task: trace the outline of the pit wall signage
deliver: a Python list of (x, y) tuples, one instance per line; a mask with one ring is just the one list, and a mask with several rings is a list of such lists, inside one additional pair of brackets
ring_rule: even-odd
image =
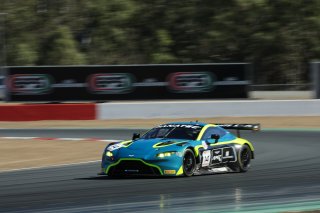
[(8, 79), (7, 87), (10, 92), (15, 94), (16, 95), (42, 95), (50, 93), (53, 84), (51, 75), (43, 74), (15, 74), (9, 76)]
[(89, 91), (93, 94), (124, 94), (132, 92), (132, 91), (134, 87), (135, 80), (133, 75), (129, 73), (100, 73), (98, 74), (94, 74), (90, 75), (87, 84)]
[(248, 87), (251, 81), (251, 74), (252, 68), (250, 64), (246, 63), (234, 63), (230, 64), (196, 64), (152, 65), (121, 65), (99, 66), (48, 66), (26, 67), (8, 67), (6, 77), (6, 101), (24, 101), (28, 102), (41, 101), (47, 102), (58, 101), (97, 101), (120, 100), (139, 100), (162, 99), (203, 99), (226, 98), (248, 98)]
[(175, 72), (170, 74), (167, 81), (168, 83), (168, 87), (172, 92), (179, 93), (199, 93), (208, 92), (212, 91), (214, 84), (215, 75), (213, 73), (207, 72), (203, 72), (199, 71), (201, 72)]

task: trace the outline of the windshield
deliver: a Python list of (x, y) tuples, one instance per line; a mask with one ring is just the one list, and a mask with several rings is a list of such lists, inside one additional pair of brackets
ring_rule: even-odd
[(196, 140), (202, 128), (201, 126), (193, 125), (163, 125), (152, 129), (146, 133), (146, 134), (141, 137), (143, 139), (162, 138), (175, 139), (179, 139)]

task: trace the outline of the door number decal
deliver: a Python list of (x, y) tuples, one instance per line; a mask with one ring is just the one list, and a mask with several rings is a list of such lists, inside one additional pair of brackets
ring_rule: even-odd
[(211, 151), (209, 150), (207, 150), (203, 152), (202, 156), (203, 160), (202, 161), (202, 167), (205, 167), (210, 165), (211, 155)]

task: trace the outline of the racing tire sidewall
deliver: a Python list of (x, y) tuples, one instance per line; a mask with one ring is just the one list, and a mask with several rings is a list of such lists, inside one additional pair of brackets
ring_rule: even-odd
[[(252, 154), (251, 149), (246, 145), (245, 145), (239, 150), (238, 155), (238, 160), (240, 172), (244, 172), (248, 171), (248, 168), (249, 170), (251, 164)], [(247, 154), (247, 156), (242, 156), (245, 154)], [(246, 162), (243, 161), (246, 160)]]
[[(186, 149), (183, 156), (182, 162), (183, 172), (184, 176), (189, 177), (193, 175), (196, 167), (196, 159), (194, 154), (192, 150), (188, 149)], [(188, 165), (185, 164), (188, 163)], [(188, 167), (190, 168), (187, 168)]]
[(233, 171), (238, 172), (247, 172), (250, 167), (251, 163), (252, 156), (252, 152), (248, 145), (244, 145), (238, 150), (237, 157), (238, 157), (237, 162), (230, 164), (229, 166)]

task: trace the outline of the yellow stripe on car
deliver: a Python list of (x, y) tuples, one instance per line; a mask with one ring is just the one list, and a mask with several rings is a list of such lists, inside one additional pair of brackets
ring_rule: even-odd
[[(166, 142), (160, 142), (153, 145), (153, 148), (159, 148), (169, 146), (176, 144), (183, 143), (184, 142), (188, 142), (186, 141), (178, 141), (174, 142), (171, 142), (166, 144)], [(163, 144), (165, 145), (160, 145)]]
[(124, 146), (122, 147), (127, 147), (131, 145), (133, 141), (132, 140), (129, 140), (125, 141), (121, 142), (121, 144)]
[(176, 174), (178, 176), (183, 174), (183, 167), (181, 166)]
[(202, 137), (205, 131), (210, 127), (215, 127), (217, 126), (212, 124), (208, 124), (204, 126), (200, 132), (196, 140), (201, 140)]

